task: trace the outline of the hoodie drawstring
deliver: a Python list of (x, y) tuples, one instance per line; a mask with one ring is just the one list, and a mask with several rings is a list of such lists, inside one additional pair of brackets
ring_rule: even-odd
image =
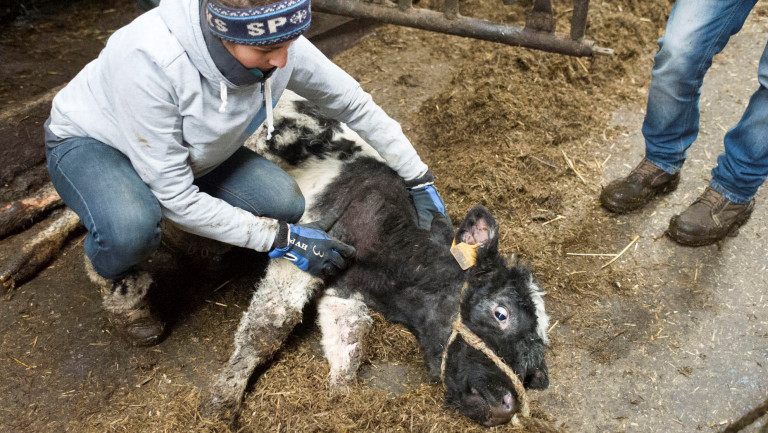
[(218, 110), (219, 113), (223, 113), (226, 111), (227, 105), (228, 94), (227, 91), (227, 87), (224, 81), (220, 81), (220, 96), (221, 104)]
[(263, 84), (264, 92), (263, 91), (266, 110), (267, 132), (267, 140), (271, 139), (274, 128), (273, 122), (272, 103), (271, 91), (270, 78), (267, 78)]

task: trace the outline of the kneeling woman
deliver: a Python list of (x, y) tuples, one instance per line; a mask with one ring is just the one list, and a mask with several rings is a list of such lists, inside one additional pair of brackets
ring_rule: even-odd
[[(154, 315), (145, 298), (153, 277), (136, 268), (153, 254), (161, 242), (161, 221), (164, 217), (186, 232), (288, 259), (304, 270), (320, 277), (341, 271), (354, 256), (354, 249), (316, 229), (295, 224), (304, 213), (304, 200), (295, 182), (281, 169), (241, 145), (263, 123), (272, 131), (272, 108), (286, 88), (317, 104), (325, 114), (346, 123), (369, 142), (410, 186), (422, 227), (429, 228), (432, 215), (445, 215), (444, 206), (433, 185), (433, 177), (399, 127), (350, 76), (332, 63), (303, 36), (311, 21), (310, 0), (215, 0), (163, 0), (159, 7), (144, 14), (112, 35), (103, 51), (55, 97), (51, 114), (45, 125), (47, 163), (52, 182), (67, 205), (78, 214), (88, 231), (85, 242), (86, 264), (93, 280), (102, 286), (104, 305), (118, 331), (135, 345), (155, 345), (164, 335), (164, 324)], [(312, 246), (304, 251), (297, 244)]]

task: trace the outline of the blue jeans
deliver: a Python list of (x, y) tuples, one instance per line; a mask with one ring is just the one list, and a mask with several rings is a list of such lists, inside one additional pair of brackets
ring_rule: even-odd
[[(162, 212), (159, 202), (138, 175), (127, 157), (117, 150), (94, 139), (77, 137), (64, 140), (55, 147), (46, 149), (47, 166), (53, 184), (65, 203), (77, 213), (87, 230), (84, 248), (98, 274), (107, 279), (119, 278), (134, 266), (147, 260), (160, 245)], [(194, 181), (201, 191), (260, 216), (266, 216), (290, 222), (297, 222), (304, 210), (304, 200), (294, 180), (280, 168), (248, 149), (243, 147), (217, 168)]]
[[(645, 119), (642, 130), (646, 143), (646, 158), (670, 174), (679, 171), (686, 157), (686, 151), (696, 138), (699, 130), (699, 99), (704, 76), (711, 65), (713, 56), (723, 49), (731, 36), (741, 29), (756, 0), (678, 0), (672, 8), (664, 36), (658, 41), (659, 50), (655, 57)], [(711, 172), (710, 186), (733, 202), (746, 203), (754, 196), (768, 174), (768, 70), (768, 45), (761, 56), (758, 72), (759, 89), (752, 96), (741, 121), (724, 136), (725, 152), (718, 156), (718, 164)]]

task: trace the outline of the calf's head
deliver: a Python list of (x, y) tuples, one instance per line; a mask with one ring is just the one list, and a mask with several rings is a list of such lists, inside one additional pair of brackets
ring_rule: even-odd
[[(462, 296), (460, 310), (463, 323), (512, 369), (526, 388), (543, 389), (548, 386), (548, 375), (544, 354), (548, 341), (547, 335), (548, 317), (544, 309), (543, 294), (534, 282), (529, 268), (518, 263), (508, 263), (498, 254), (498, 231), (495, 221), (486, 208), (478, 206), (470, 210), (457, 232), (455, 242), (477, 246), (475, 264), (465, 271), (466, 284)], [(519, 409), (519, 400), (511, 379), (484, 354), (459, 337), (448, 348), (445, 370), (446, 397), (448, 404), (482, 425), (491, 426), (508, 422)]]

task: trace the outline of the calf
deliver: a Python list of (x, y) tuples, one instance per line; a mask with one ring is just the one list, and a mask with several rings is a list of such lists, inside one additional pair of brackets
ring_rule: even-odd
[[(326, 283), (305, 273), (284, 260), (272, 260), (236, 333), (234, 353), (215, 383), (207, 413), (236, 415), (248, 380), (255, 367), (271, 355), (300, 320), (303, 307), (318, 289), (326, 287), (317, 307), (324, 351), (330, 365), (330, 381), (334, 387), (345, 387), (354, 379), (362, 358), (364, 338), (371, 325), (368, 306), (383, 314), (388, 320), (402, 324), (417, 337), (430, 375), (444, 379), (447, 403), (481, 425), (491, 426), (508, 422), (522, 405), (512, 379), (520, 380), (526, 387), (542, 389), (549, 385), (544, 353), (548, 342), (546, 331), (548, 320), (541, 295), (528, 267), (506, 262), (498, 253), (498, 226), (488, 210), (479, 206), (470, 210), (456, 232), (436, 222), (429, 233), (415, 224), (415, 210), (402, 180), (369, 145), (342, 124), (323, 117), (316, 108), (292, 94), (285, 93), (275, 110), (276, 129), (269, 141), (261, 133), (249, 146), (293, 174), (306, 198), (306, 210), (301, 223), (314, 222), (335, 237), (357, 248), (356, 262), (342, 275)], [(481, 339), (518, 377), (511, 377), (477, 348), (451, 334), (457, 318)], [(451, 252), (451, 241), (462, 245), (466, 254), (475, 255), (474, 265), (463, 271)]]

